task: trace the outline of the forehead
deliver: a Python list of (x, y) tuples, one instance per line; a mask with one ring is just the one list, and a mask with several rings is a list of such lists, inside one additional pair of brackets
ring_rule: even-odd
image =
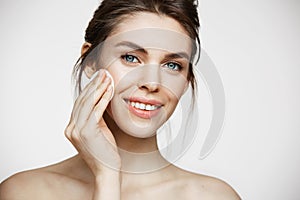
[(192, 45), (192, 40), (181, 24), (180, 24), (175, 20), (169, 17), (150, 13), (141, 12), (127, 17), (117, 26), (111, 35), (107, 38), (105, 43), (107, 43), (114, 46), (123, 41), (126, 41), (134, 43), (144, 48), (148, 48), (164, 50), (170, 52), (179, 52), (184, 51), (189, 54), (191, 53)]

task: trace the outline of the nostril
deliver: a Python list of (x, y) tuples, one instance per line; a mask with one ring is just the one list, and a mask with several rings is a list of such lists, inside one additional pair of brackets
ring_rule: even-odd
[(141, 85), (140, 84), (140, 89), (148, 90), (150, 92), (158, 92), (159, 90), (159, 84), (157, 83), (152, 82), (150, 83), (145, 83)]

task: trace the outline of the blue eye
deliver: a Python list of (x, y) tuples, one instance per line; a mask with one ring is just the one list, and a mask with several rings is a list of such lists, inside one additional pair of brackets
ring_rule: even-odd
[(166, 67), (174, 71), (180, 71), (182, 68), (182, 66), (176, 63), (172, 62), (169, 63), (168, 64), (167, 62)]
[(126, 62), (131, 63), (138, 63), (139, 62), (138, 58), (132, 55), (124, 55), (120, 57), (126, 61)]

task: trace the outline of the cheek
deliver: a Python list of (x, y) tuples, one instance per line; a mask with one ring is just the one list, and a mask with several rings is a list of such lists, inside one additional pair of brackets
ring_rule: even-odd
[(174, 111), (177, 106), (178, 103), (181, 97), (180, 93), (179, 91), (176, 95), (175, 93), (170, 91), (171, 90), (166, 91), (165, 94), (167, 94), (168, 98), (168, 105), (166, 109), (169, 110), (166, 112), (170, 113), (167, 115), (170, 116)]
[(188, 82), (185, 76), (182, 75), (174, 76), (167, 74), (166, 74), (162, 76), (162, 81), (161, 83), (162, 85), (169, 94), (168, 96), (173, 100), (171, 101), (176, 101), (178, 102), (182, 95), (183, 95), (188, 84)]
[(124, 85), (126, 83), (131, 82), (128, 80), (132, 80), (132, 73), (129, 73), (130, 69), (127, 68), (123, 66), (121, 62), (118, 59), (108, 67), (106, 68), (110, 73), (111, 74), (115, 85), (117, 89), (119, 87), (117, 86)]

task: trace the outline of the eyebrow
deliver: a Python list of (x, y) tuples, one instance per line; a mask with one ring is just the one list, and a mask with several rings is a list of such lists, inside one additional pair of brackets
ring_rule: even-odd
[(122, 42), (121, 42), (115, 45), (115, 47), (119, 47), (123, 46), (128, 47), (134, 50), (141, 52), (145, 54), (149, 54), (148, 53), (144, 48), (139, 46), (139, 45), (136, 44), (128, 41), (124, 41)]
[(190, 60), (190, 58), (187, 53), (183, 52), (178, 52), (180, 53), (171, 53), (166, 55), (166, 58), (171, 59), (182, 59), (183, 58), (187, 60)]
[[(115, 45), (115, 47), (119, 47), (123, 46), (128, 47), (136, 51), (138, 51), (145, 54), (149, 54), (148, 53), (145, 48), (142, 47), (132, 42), (127, 41), (123, 41)], [(169, 59), (172, 59), (183, 58), (187, 60), (190, 60), (190, 56), (185, 52), (179, 52), (177, 53), (171, 53), (166, 55), (165, 57)]]

